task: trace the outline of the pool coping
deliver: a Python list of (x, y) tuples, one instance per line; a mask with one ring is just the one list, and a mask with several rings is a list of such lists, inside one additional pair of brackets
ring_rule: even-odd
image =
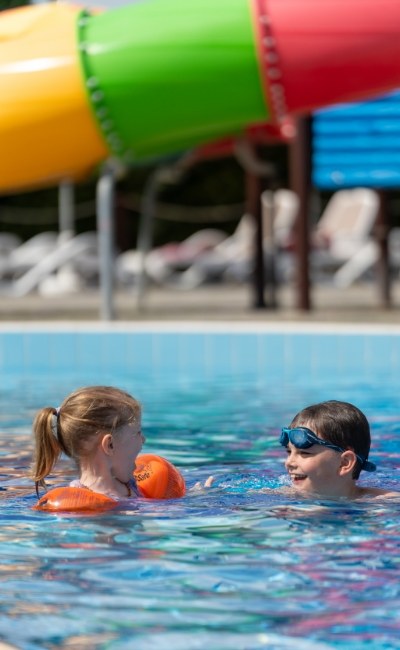
[(101, 322), (85, 321), (59, 321), (55, 322), (43, 321), (9, 321), (0, 323), (0, 333), (66, 332), (71, 333), (75, 332), (122, 333), (193, 333), (266, 334), (286, 334), (339, 334), (400, 335), (400, 324), (344, 323), (314, 323), (277, 321), (265, 323), (255, 322), (209, 321), (205, 320), (197, 321), (169, 321), (163, 322), (151, 320), (138, 322), (122, 321)]

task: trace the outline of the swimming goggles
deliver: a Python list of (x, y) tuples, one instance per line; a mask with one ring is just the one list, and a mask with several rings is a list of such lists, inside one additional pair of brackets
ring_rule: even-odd
[[(343, 453), (345, 449), (327, 442), (319, 437), (312, 431), (306, 427), (298, 427), (294, 428), (282, 428), (280, 439), (280, 445), (287, 447), (289, 442), (298, 449), (307, 449), (316, 444), (320, 445), (338, 452)], [(376, 465), (373, 463), (356, 454), (357, 459), (361, 463), (361, 467), (363, 470), (371, 472), (376, 470)]]

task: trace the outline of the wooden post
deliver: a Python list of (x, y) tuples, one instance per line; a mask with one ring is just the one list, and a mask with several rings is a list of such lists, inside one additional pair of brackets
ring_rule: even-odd
[(252, 171), (246, 170), (245, 174), (246, 198), (246, 211), (254, 218), (256, 225), (254, 247), (253, 292), (253, 307), (257, 309), (262, 309), (266, 308), (264, 289), (265, 280), (263, 246), (263, 235), (262, 212), (261, 204), (262, 182), (261, 177)]
[(297, 260), (297, 307), (301, 310), (311, 310), (309, 262), (309, 252), (310, 248), (309, 237), (309, 210), (311, 183), (311, 117), (303, 117), (296, 120), (296, 128), (297, 134), (289, 148), (289, 169), (291, 189), (297, 193), (300, 202), (298, 216), (296, 224), (296, 238), (295, 245)]
[(376, 223), (375, 234), (380, 250), (380, 254), (378, 262), (378, 283), (381, 305), (384, 308), (391, 308), (391, 289), (390, 266), (388, 243), (388, 237), (389, 227), (387, 211), (387, 194), (383, 191), (379, 191), (380, 205)]

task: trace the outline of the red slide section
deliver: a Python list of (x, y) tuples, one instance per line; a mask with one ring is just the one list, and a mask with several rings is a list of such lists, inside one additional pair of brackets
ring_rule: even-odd
[(400, 51), (400, 0), (258, 0), (264, 15), (268, 16), (266, 41), (270, 95), (274, 110), (279, 116), (286, 112), (302, 112), (338, 102), (349, 101), (365, 96), (367, 89), (381, 93), (400, 85), (399, 73)]

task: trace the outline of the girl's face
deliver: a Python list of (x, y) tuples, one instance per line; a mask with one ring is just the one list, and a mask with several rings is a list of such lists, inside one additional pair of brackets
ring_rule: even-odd
[(114, 449), (113, 460), (113, 473), (120, 481), (127, 482), (132, 478), (135, 467), (135, 461), (143, 446), (145, 438), (141, 430), (141, 421), (121, 427), (113, 438)]
[(289, 441), (287, 449), (287, 457), (285, 461), (285, 467), (288, 472), (292, 482), (292, 486), (298, 491), (305, 493), (311, 493), (334, 497), (341, 496), (345, 496), (344, 492), (347, 490), (347, 483), (345, 486), (340, 472), (342, 456), (340, 452), (335, 451), (317, 444), (312, 446), (307, 449), (298, 449)]

